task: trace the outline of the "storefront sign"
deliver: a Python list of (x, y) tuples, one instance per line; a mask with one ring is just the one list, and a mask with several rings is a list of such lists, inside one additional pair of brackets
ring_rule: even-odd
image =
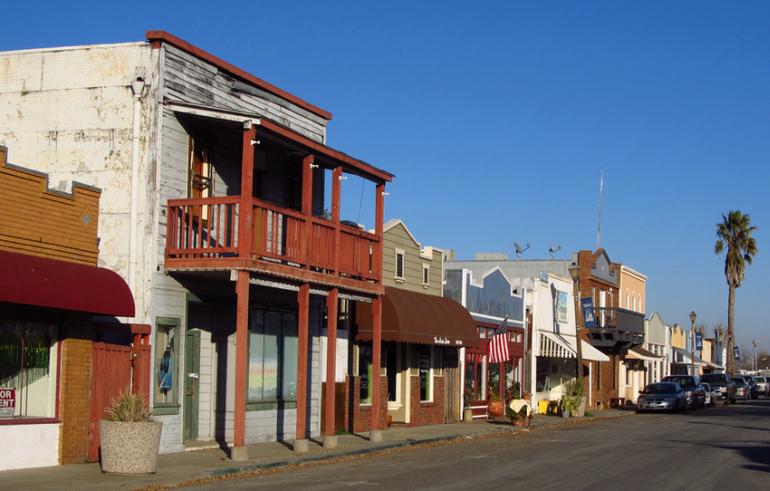
[(581, 298), (581, 305), (583, 313), (584, 323), (586, 328), (596, 328), (596, 320), (594, 314), (594, 310), (593, 299), (589, 297), (590, 298)]
[(440, 337), (434, 336), (433, 341), (434, 339), (434, 344), (441, 345), (449, 345), (451, 344), (449, 339), (445, 337)]
[(0, 418), (6, 417), (13, 417), (15, 413), (16, 401), (16, 389), (10, 388), (0, 388)]
[(695, 336), (695, 344), (696, 350), (701, 351), (703, 351), (703, 338), (701, 333), (696, 331)]
[(568, 293), (560, 291), (557, 291), (556, 301), (555, 306), (555, 317), (557, 322), (565, 325), (568, 321)]

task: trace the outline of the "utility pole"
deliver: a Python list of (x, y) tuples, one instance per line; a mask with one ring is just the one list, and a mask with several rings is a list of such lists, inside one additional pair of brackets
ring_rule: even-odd
[(752, 342), (754, 353), (754, 361), (753, 368), (755, 372), (756, 372), (758, 368), (757, 361), (757, 350), (758, 344), (756, 340), (756, 339), (752, 341)]

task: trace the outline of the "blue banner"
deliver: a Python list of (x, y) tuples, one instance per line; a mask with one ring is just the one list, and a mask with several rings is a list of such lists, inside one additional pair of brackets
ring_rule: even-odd
[(703, 350), (703, 338), (702, 333), (696, 331), (695, 336), (695, 349), (702, 352)]
[(739, 361), (740, 357), (739, 347), (735, 346), (734, 349), (734, 358)]
[(583, 315), (584, 320), (584, 324), (586, 328), (593, 328), (597, 327), (594, 311), (593, 299), (589, 297), (590, 298), (581, 298), (581, 304)]

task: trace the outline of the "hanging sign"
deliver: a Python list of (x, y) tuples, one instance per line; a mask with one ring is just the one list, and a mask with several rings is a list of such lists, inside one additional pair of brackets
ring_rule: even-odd
[(696, 350), (701, 351), (703, 351), (703, 338), (702, 333), (696, 331), (695, 336), (695, 344)]
[(734, 349), (734, 358), (739, 361), (740, 357), (739, 347), (735, 346)]
[(0, 388), (0, 418), (9, 418), (15, 416), (16, 398), (16, 389), (10, 388)]
[(589, 297), (590, 298), (581, 298), (581, 304), (583, 315), (584, 320), (584, 324), (586, 328), (596, 328), (596, 321), (594, 311), (593, 299)]

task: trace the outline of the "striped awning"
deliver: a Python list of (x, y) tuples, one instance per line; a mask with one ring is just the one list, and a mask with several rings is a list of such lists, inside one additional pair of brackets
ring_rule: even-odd
[[(539, 331), (540, 337), (540, 347), (537, 356), (557, 358), (576, 358), (576, 349), (577, 351), (576, 339), (574, 335), (557, 334), (549, 331)], [(609, 357), (581, 339), (581, 348), (583, 360), (592, 361), (609, 361)]]

